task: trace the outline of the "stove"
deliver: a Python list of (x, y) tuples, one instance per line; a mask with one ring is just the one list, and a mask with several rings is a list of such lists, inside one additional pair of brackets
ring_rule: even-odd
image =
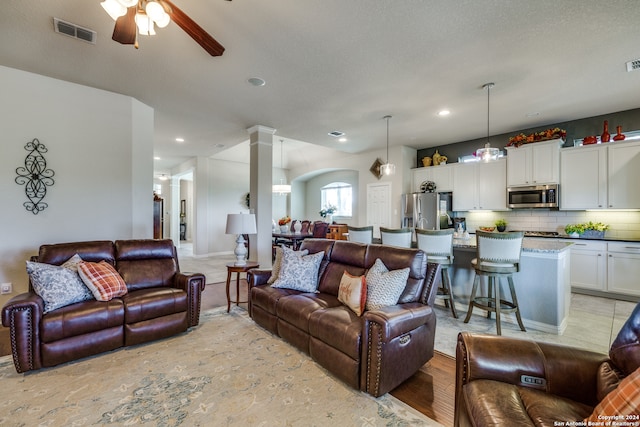
[(524, 231), (524, 236), (527, 237), (555, 237), (559, 236), (559, 232), (547, 231)]

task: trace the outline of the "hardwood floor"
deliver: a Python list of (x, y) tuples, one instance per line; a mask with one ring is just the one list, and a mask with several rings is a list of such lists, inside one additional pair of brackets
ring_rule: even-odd
[[(391, 392), (392, 395), (432, 419), (446, 426), (452, 426), (454, 417), (455, 360), (450, 356), (436, 352), (434, 358), (426, 364), (412, 377)], [(202, 295), (201, 309), (205, 310), (226, 305), (226, 292), (224, 283), (208, 284)], [(6, 355), (11, 354), (8, 328), (2, 327), (0, 331), (0, 355)], [(241, 290), (245, 296), (242, 300), (246, 300), (246, 282), (242, 281)], [(232, 300), (236, 291), (232, 288)], [(247, 303), (241, 303), (240, 306), (247, 307)]]

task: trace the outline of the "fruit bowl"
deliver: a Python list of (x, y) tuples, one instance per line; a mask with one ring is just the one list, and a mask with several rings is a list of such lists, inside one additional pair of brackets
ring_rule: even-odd
[(479, 227), (480, 230), (486, 232), (492, 232), (496, 229), (495, 228), (494, 226), (483, 226)]

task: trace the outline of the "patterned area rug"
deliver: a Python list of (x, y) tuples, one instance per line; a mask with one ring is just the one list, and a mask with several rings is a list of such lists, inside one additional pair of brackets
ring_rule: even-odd
[(377, 399), (348, 387), (315, 364), (310, 358), (254, 324), (243, 309), (234, 308), (228, 315), (224, 308), (202, 312), (200, 326), (178, 336), (153, 343), (126, 348), (75, 362), (26, 374), (16, 374), (10, 355), (0, 358), (0, 425), (19, 426), (74, 426), (97, 425), (198, 426), (378, 426), (440, 425), (388, 394)]

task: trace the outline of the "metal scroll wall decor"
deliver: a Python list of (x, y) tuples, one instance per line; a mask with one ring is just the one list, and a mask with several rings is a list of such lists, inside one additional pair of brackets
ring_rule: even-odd
[(35, 215), (49, 206), (46, 202), (42, 202), (47, 192), (47, 187), (54, 184), (53, 176), (55, 172), (51, 169), (47, 169), (46, 161), (43, 155), (49, 150), (36, 138), (32, 141), (27, 143), (24, 148), (29, 152), (25, 159), (25, 165), (16, 169), (17, 176), (14, 181), (20, 185), (25, 185), (25, 193), (28, 201), (23, 203), (27, 211), (31, 212)]

